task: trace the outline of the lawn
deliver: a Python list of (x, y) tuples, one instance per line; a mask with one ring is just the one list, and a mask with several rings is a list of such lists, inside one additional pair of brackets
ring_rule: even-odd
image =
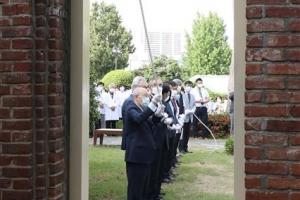
[[(179, 200), (183, 199), (194, 200), (233, 200), (233, 156), (226, 154), (224, 150), (211, 151), (201, 147), (191, 147), (190, 149), (193, 153), (183, 155), (180, 159), (181, 164), (179, 166), (176, 170), (178, 174), (177, 180), (171, 184), (163, 184), (163, 190), (166, 194), (164, 200)], [(120, 146), (102, 146), (100, 147), (90, 147), (89, 151), (90, 155), (89, 160), (90, 177), (89, 178), (89, 200), (126, 200), (126, 190), (127, 184), (124, 157), (124, 151), (120, 150)]]

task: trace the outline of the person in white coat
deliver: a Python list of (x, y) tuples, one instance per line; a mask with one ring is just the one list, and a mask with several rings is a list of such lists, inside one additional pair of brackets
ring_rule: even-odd
[(104, 101), (103, 99), (105, 106), (104, 105), (105, 110), (105, 114), (106, 128), (116, 128), (116, 124), (119, 119), (118, 106), (119, 108), (119, 96), (117, 92), (116, 91), (116, 87), (114, 83), (110, 83), (108, 87), (108, 92), (104, 97)]
[(100, 119), (98, 120), (97, 121), (95, 125), (95, 129), (105, 128), (105, 111), (104, 104), (103, 99), (104, 101), (104, 95), (105, 97), (106, 93), (104, 89), (104, 84), (103, 82), (99, 82), (97, 85), (96, 89), (98, 93), (97, 97), (96, 95), (96, 100), (98, 103), (98, 107), (97, 109), (100, 114)]
[(130, 93), (129, 93), (125, 90), (125, 86), (122, 84), (120, 84), (118, 94), (119, 101), (118, 103), (118, 107), (119, 119), (122, 120), (122, 107), (125, 100), (129, 97)]

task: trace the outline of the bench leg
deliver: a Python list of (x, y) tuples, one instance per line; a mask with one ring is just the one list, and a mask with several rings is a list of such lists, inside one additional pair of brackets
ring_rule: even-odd
[(93, 138), (94, 136), (94, 141), (93, 145), (95, 146), (97, 141), (97, 134), (95, 132), (94, 134)]
[(102, 145), (103, 144), (103, 140), (104, 136), (103, 134), (100, 134), (100, 145)]

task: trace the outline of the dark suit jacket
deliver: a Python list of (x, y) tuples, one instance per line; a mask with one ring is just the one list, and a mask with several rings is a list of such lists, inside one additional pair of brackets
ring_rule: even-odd
[(130, 105), (133, 103), (133, 96), (132, 94), (123, 102), (122, 109), (122, 114), (123, 126), (122, 135), (121, 148), (122, 150), (126, 150), (126, 136), (128, 132), (126, 126), (126, 112), (125, 112), (129, 106)]
[(180, 94), (180, 97), (178, 101), (177, 100), (177, 104), (179, 108), (179, 114), (183, 114), (184, 112), (183, 100), (183, 96), (181, 92)]
[[(172, 110), (171, 106), (173, 106), (171, 102), (169, 100), (167, 103), (166, 101), (165, 107), (166, 105), (165, 110), (165, 112), (170, 116), (168, 117), (172, 117), (173, 121), (174, 124), (178, 124), (178, 121), (176, 117), (176, 112), (174, 111), (173, 113), (174, 107)], [(169, 142), (170, 141), (170, 137), (171, 139), (175, 137), (176, 131), (174, 130), (167, 130), (167, 134), (169, 138)]]
[(128, 107), (125, 114), (126, 118), (126, 131), (128, 131), (126, 137), (126, 144), (125, 161), (128, 162), (144, 164), (151, 164), (154, 160), (156, 153), (156, 148), (154, 140), (153, 132), (154, 128), (154, 123), (161, 119), (153, 116), (153, 120), (151, 117), (154, 113), (148, 106), (143, 112), (133, 101)]

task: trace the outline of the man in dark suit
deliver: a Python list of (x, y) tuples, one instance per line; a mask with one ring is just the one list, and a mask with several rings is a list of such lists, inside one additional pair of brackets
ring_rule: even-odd
[[(126, 137), (128, 132), (126, 126), (125, 112), (130, 104), (133, 102), (133, 95), (131, 94), (124, 102), (122, 106), (122, 112), (123, 126), (122, 135), (121, 148), (122, 150), (126, 150)], [(131, 86), (131, 88), (132, 92), (135, 88), (140, 87), (147, 88), (148, 85), (145, 78), (141, 76), (136, 76), (133, 80)]]
[(162, 96), (159, 94), (153, 96), (151, 103), (148, 93), (147, 89), (139, 87), (133, 90), (133, 102), (129, 105), (125, 114), (126, 122), (125, 120), (127, 134), (126, 138), (126, 150), (125, 155), (127, 179), (128, 183), (127, 192), (127, 200), (146, 200), (146, 189), (150, 171), (150, 167), (154, 160), (156, 155), (156, 148), (153, 135), (153, 131), (154, 125), (158, 123), (161, 119), (162, 113), (165, 106), (157, 104), (162, 101)]
[[(165, 145), (166, 147), (168, 142), (167, 129), (167, 125), (171, 125), (173, 122), (172, 118), (168, 117), (173, 113), (168, 113), (164, 112), (164, 117), (161, 121), (161, 122), (156, 125), (154, 133), (154, 139), (156, 147), (156, 156), (153, 163), (152, 162), (148, 187), (147, 188), (147, 195), (148, 199), (155, 200), (161, 199), (161, 186), (163, 174), (163, 165)], [(161, 80), (160, 79), (154, 80), (154, 79), (150, 81), (149, 82), (149, 88), (153, 96), (156, 94), (162, 94), (163, 101), (162, 102), (165, 107), (166, 105), (165, 99), (169, 96), (171, 92), (169, 84), (163, 84)]]

